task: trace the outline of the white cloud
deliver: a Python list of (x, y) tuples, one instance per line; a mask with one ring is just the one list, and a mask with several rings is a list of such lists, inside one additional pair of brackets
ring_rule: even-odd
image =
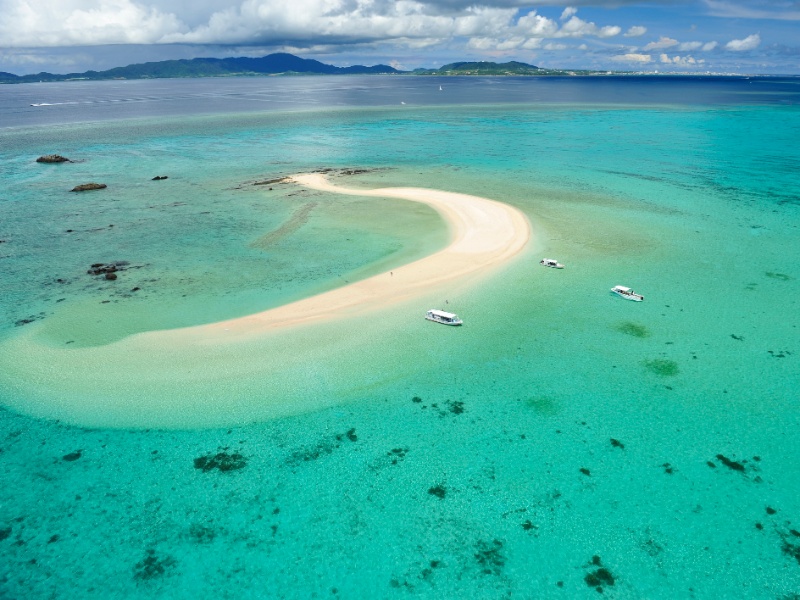
[(759, 34), (753, 34), (741, 40), (732, 40), (726, 44), (725, 48), (732, 51), (746, 51), (754, 49), (759, 46), (761, 40)]
[(718, 46), (718, 42), (714, 41), (712, 41), (703, 45), (702, 50), (705, 51), (710, 51), (714, 49)]
[(542, 47), (546, 50), (554, 51), (563, 50), (570, 48), (567, 45), (553, 42), (551, 42), (546, 44)]
[(573, 7), (566, 7), (563, 11), (561, 15), (560, 20), (565, 20), (569, 18), (577, 13), (577, 8)]
[(660, 50), (673, 47), (679, 44), (677, 40), (663, 36), (657, 41), (649, 43), (642, 49), (645, 51)]
[(678, 45), (678, 51), (689, 51), (696, 50), (702, 47), (704, 43), (695, 41), (696, 42), (683, 42)]
[(647, 32), (647, 28), (642, 26), (631, 26), (628, 30), (624, 35), (624, 37), (639, 37), (643, 35)]
[(651, 62), (652, 58), (650, 55), (637, 53), (628, 53), (623, 55), (619, 55), (612, 57), (612, 60), (619, 62), (625, 62), (645, 64)]
[(574, 37), (595, 36), (603, 38), (616, 36), (621, 32), (621, 28), (617, 26), (606, 26), (599, 29), (595, 23), (585, 21), (576, 16), (572, 16), (568, 21), (564, 23), (558, 33), (557, 37)]
[(705, 61), (702, 59), (697, 60), (691, 56), (682, 57), (677, 55), (670, 58), (666, 53), (662, 53), (659, 59), (661, 63), (687, 67), (692, 67), (702, 65)]
[[(285, 44), (346, 43), (393, 39), (450, 39), (457, 36), (481, 36), (498, 35), (511, 28), (518, 9), (477, 5), (447, 10), (416, 0), (294, 0), (290, 3), (280, 0), (240, 0), (239, 4), (230, 5), (222, 0), (200, 0), (187, 9), (188, 2), (168, 0), (38, 0), (35, 5), (29, 0), (0, 0), (0, 47), (37, 47), (175, 43), (187, 44), (233, 44), (249, 46)], [(191, 27), (169, 8), (159, 8), (158, 4), (165, 7), (178, 7), (195, 26)], [(205, 16), (198, 16), (199, 6), (205, 9)]]
[(557, 34), (559, 27), (555, 21), (532, 12), (520, 18), (517, 24), (517, 29), (523, 33), (530, 36), (543, 38), (552, 37)]
[(0, 23), (0, 44), (5, 47), (44, 47), (122, 43), (127, 44), (145, 44), (158, 42), (169, 33), (185, 30), (185, 26), (174, 14), (161, 11), (155, 7), (142, 5), (130, 0), (43, 0), (34, 4), (23, 0), (0, 0), (0, 14), (4, 15)]

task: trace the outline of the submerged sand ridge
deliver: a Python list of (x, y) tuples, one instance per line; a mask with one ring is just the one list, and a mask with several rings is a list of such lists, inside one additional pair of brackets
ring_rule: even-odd
[[(192, 327), (139, 333), (102, 346), (72, 348), (53, 345), (37, 324), (3, 342), (0, 351), (0, 401), (19, 412), (85, 426), (186, 428), (226, 426), (302, 413), (335, 403), (395, 375), (398, 351), (385, 331), (377, 337), (371, 328), (381, 328), (382, 319), (368, 319), (356, 328), (348, 326), (352, 318), (405, 304), (400, 313), (414, 314), (416, 325), (430, 306), (421, 302), (433, 295), (458, 293), (506, 264), (523, 250), (532, 236), (528, 219), (518, 209), (486, 198), (423, 188), (386, 188), (366, 190), (335, 186), (319, 173), (292, 176), (297, 184), (325, 192), (406, 200), (428, 204), (443, 217), (450, 231), (449, 245), (427, 257), (331, 291), (248, 316)], [(392, 311), (390, 321), (396, 322), (398, 311)], [(376, 367), (364, 372), (366, 362)]]
[(480, 274), (504, 263), (519, 253), (530, 239), (531, 229), (527, 218), (518, 209), (490, 199), (458, 193), (422, 188), (383, 188), (366, 190), (335, 186), (323, 174), (302, 174), (286, 178), (307, 188), (339, 194), (403, 199), (428, 204), (443, 217), (451, 232), (451, 239), (447, 247), (424, 258), (381, 274), (308, 298), (255, 314), (210, 324), (176, 330), (139, 334), (143, 336), (182, 336), (212, 340), (231, 340), (244, 335), (255, 335), (273, 329), (353, 316), (362, 311), (372, 311), (425, 294), (445, 283)]

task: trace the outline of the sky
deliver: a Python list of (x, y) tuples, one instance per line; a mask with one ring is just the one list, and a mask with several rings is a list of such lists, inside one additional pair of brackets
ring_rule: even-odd
[(545, 0), (0, 0), (0, 70), (22, 75), (41, 72), (64, 73), (100, 70), (136, 63), (180, 58), (254, 56), (286, 52), (340, 66), (386, 64), (402, 69), (438, 67), (457, 60), (520, 61), (546, 68), (628, 71), (764, 74), (800, 74), (800, 0), (574, 0), (569, 4)]

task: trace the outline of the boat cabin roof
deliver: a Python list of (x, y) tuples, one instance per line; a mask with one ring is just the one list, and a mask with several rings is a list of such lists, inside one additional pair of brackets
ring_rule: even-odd
[(624, 286), (617, 285), (614, 289), (621, 291), (628, 292), (632, 291), (631, 288)]
[(541, 260), (543, 261), (542, 262), (554, 263), (558, 262), (556, 260), (547, 258), (545, 258)]
[(452, 313), (447, 312), (435, 309), (432, 309), (428, 311), (429, 314), (452, 320), (453, 319), (457, 318), (457, 315)]

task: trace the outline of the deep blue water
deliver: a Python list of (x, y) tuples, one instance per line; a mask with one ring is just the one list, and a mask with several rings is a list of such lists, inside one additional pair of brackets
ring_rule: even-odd
[[(682, 105), (797, 104), (800, 97), (800, 78), (794, 77), (609, 76), (603, 77), (519, 77), (497, 78), (485, 77), (338, 76), (318, 77), (214, 78), (86, 82), (81, 81), (0, 86), (0, 128), (151, 117), (174, 117), (199, 114), (254, 112), (282, 110), (310, 110), (335, 107), (414, 106), (502, 104), (539, 104)], [(45, 102), (52, 106), (31, 107)]]

